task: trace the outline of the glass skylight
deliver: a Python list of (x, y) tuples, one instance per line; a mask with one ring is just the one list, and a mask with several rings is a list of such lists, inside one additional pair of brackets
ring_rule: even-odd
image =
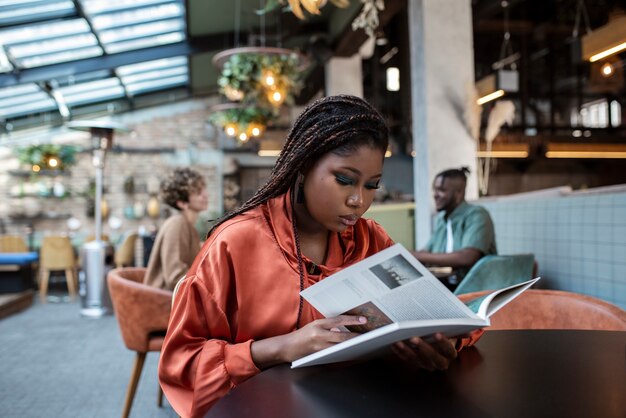
[(128, 85), (127, 88), (131, 94), (136, 94), (143, 93), (148, 91), (159, 90), (165, 88), (165, 87), (170, 88), (176, 86), (186, 85), (188, 81), (188, 77), (186, 74), (181, 76), (165, 78), (157, 80), (149, 81), (133, 84)]
[[(112, 69), (103, 56), (182, 42), (186, 40), (185, 3), (181, 0), (0, 0), (0, 76), (5, 76), (9, 85), (20, 82), (20, 72), (55, 65), (50, 79), (39, 78), (36, 83), (28, 83), (0, 89), (0, 119), (14, 118), (42, 112), (59, 111), (59, 103), (55, 102), (55, 97), (71, 109), (83, 105), (114, 100), (133, 95), (185, 86), (189, 83), (188, 61), (186, 56), (152, 60)], [(63, 67), (63, 63), (86, 60), (84, 65)], [(99, 57), (103, 57), (102, 69), (98, 69)], [(80, 72), (81, 68), (89, 72)]]
[(50, 96), (50, 95), (34, 83), (30, 83), (17, 86), (0, 89), (0, 118), (7, 119), (5, 118), (20, 116), (45, 111), (53, 110), (57, 108), (55, 101)]
[(184, 27), (184, 23), (179, 19), (170, 19), (170, 20), (154, 22), (129, 26), (101, 32), (99, 38), (106, 45), (116, 42), (140, 38), (148, 36), (164, 34), (170, 32), (181, 31)]
[(102, 30), (134, 24), (158, 21), (159, 20), (174, 18), (181, 18), (184, 14), (184, 7), (180, 4), (172, 3), (153, 7), (149, 7), (141, 9), (113, 14), (96, 15), (92, 19), (93, 26), (97, 30)]
[(118, 74), (122, 76), (134, 74), (141, 72), (170, 67), (177, 66), (187, 65), (187, 58), (184, 56), (178, 56), (180, 57), (175, 57), (144, 62), (143, 63), (124, 66), (120, 67), (116, 70)]
[(121, 67), (116, 70), (126, 88), (131, 94), (135, 95), (150, 91), (184, 85), (188, 84), (188, 77), (187, 58), (183, 56), (157, 60)]
[(76, 12), (75, 7), (73, 2), (69, 0), (55, 1), (29, 0), (15, 1), (10, 0), (6, 1), (0, 1), (0, 25), (12, 25), (29, 22), (36, 20), (59, 18), (67, 16), (73, 16)]
[(124, 97), (125, 93), (120, 81), (118, 78), (108, 78), (100, 80), (77, 84), (72, 86), (62, 87), (59, 89), (67, 105), (71, 107), (80, 104), (84, 104), (97, 102), (108, 99)]
[(152, 47), (154, 46), (163, 45), (179, 42), (185, 40), (185, 35), (183, 31), (179, 32), (133, 40), (129, 41), (110, 44), (105, 46), (106, 52), (112, 54), (126, 51)]
[(105, 1), (101, 0), (80, 0), (86, 12), (90, 14), (96, 14), (135, 8), (149, 6), (166, 3), (180, 3), (180, 1), (164, 0), (109, 0)]

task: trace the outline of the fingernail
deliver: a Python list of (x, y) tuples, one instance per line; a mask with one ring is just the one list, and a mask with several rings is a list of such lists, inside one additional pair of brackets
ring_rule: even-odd
[(336, 328), (331, 328), (330, 331), (335, 332), (341, 332), (340, 329), (335, 327)]
[(359, 322), (361, 323), (365, 323), (367, 322), (367, 318), (363, 316), (359, 317)]

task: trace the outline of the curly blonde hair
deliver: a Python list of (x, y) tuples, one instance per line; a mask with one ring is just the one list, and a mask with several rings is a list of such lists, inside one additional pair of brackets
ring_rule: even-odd
[(161, 182), (160, 187), (160, 191), (161, 199), (168, 205), (177, 210), (181, 210), (177, 205), (177, 201), (188, 202), (191, 194), (197, 193), (205, 187), (206, 183), (203, 176), (198, 172), (189, 168), (176, 168), (168, 177)]

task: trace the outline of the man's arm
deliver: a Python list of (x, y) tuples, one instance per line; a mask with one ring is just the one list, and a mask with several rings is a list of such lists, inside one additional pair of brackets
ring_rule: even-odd
[(455, 268), (468, 268), (474, 265), (483, 255), (483, 253), (477, 249), (473, 248), (463, 248), (463, 249), (448, 253), (433, 253), (425, 250), (417, 251), (412, 251), (413, 255), (423, 264), (437, 266), (447, 266)]

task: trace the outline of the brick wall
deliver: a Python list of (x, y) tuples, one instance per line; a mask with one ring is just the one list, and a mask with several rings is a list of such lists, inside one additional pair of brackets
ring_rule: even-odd
[[(212, 100), (198, 99), (120, 115), (118, 120), (130, 128), (130, 133), (115, 133), (114, 146), (123, 148), (108, 153), (104, 172), (105, 198), (109, 208), (109, 218), (103, 222), (103, 232), (113, 240), (124, 232), (142, 227), (149, 229), (159, 226), (170, 212), (161, 203), (161, 214), (156, 220), (144, 213), (152, 191), (157, 191), (161, 179), (175, 166), (190, 166), (204, 174), (209, 192), (209, 209), (201, 217), (203, 222), (199, 222), (200, 234), (204, 234), (207, 225), (206, 221), (220, 214), (222, 209), (221, 151), (216, 150), (215, 130), (207, 129), (206, 121)], [(36, 240), (43, 234), (71, 233), (76, 239), (93, 234), (95, 229), (93, 219), (87, 216), (87, 199), (83, 196), (95, 174), (89, 150), (77, 154), (77, 164), (71, 167), (67, 175), (28, 177), (11, 175), (10, 170), (23, 169), (12, 155), (0, 160), (0, 216), (6, 233), (25, 234), (27, 225), (33, 224)], [(37, 194), (39, 188), (50, 188), (59, 182), (71, 195), (63, 198), (47, 197), (14, 197), (25, 192)], [(134, 180), (136, 192), (132, 195), (124, 194), (124, 180), (131, 176)], [(75, 232), (69, 230), (66, 219), (71, 216), (80, 220), (82, 227)], [(122, 221), (120, 228), (112, 229), (107, 222), (112, 216)], [(11, 215), (36, 213), (46, 215), (29, 219), (17, 218)], [(89, 134), (85, 133), (85, 138), (78, 143), (86, 148), (90, 145)], [(130, 220), (131, 211), (141, 216)], [(42, 219), (56, 215), (58, 219)], [(63, 136), (54, 138), (63, 142)]]

